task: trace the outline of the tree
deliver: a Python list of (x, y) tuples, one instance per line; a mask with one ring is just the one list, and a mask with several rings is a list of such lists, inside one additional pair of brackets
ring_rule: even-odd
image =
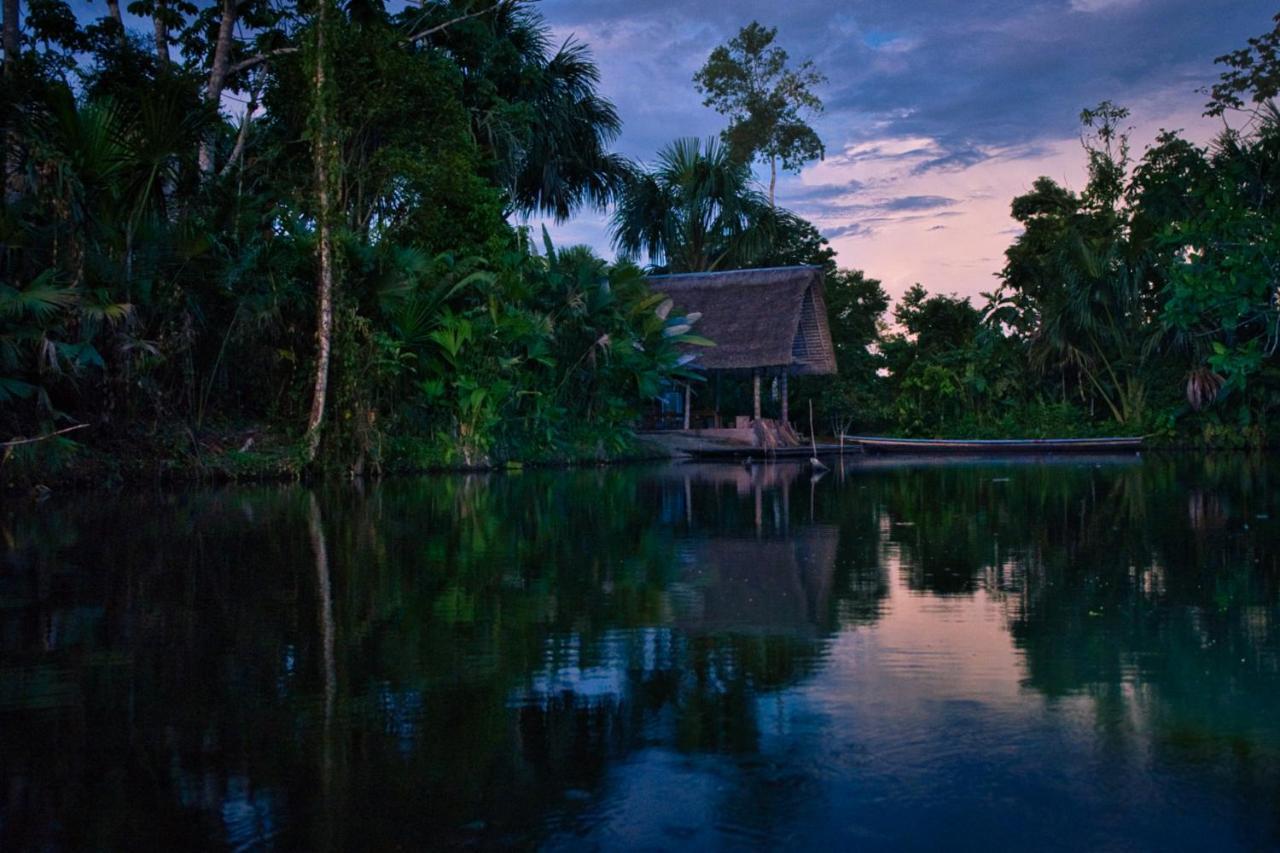
[(587, 46), (569, 37), (553, 50), (542, 18), (524, 3), (499, 3), (490, 14), (441, 31), (434, 41), (463, 70), (462, 96), (470, 111), (473, 134), (487, 154), (486, 172), (494, 184), (505, 190), (509, 210), (527, 214), (542, 213), (562, 222), (585, 205), (601, 210), (615, 199), (629, 173), (628, 160), (608, 150), (622, 128), (614, 105), (597, 91), (600, 73)]
[(1135, 239), (1133, 194), (1126, 192), (1131, 164), (1127, 131), (1121, 126), (1129, 111), (1106, 101), (1081, 113), (1083, 147), (1088, 158), (1089, 181), (1079, 196), (1042, 177), (1031, 193), (1014, 199), (1011, 213), (1025, 228), (1007, 251), (1002, 286), (995, 296), (993, 307), (1010, 328), (1026, 338), (1033, 365), (1058, 378), (1065, 398), (1068, 381), (1076, 386), (1082, 400), (1103, 405), (1119, 425), (1138, 426), (1146, 414), (1150, 362), (1159, 342), (1160, 328), (1153, 320), (1158, 312), (1160, 286), (1149, 222)]
[(775, 208), (770, 211), (771, 231), (767, 245), (761, 253), (751, 261), (750, 266), (763, 268), (779, 266), (808, 265), (821, 267), (829, 278), (836, 273), (835, 251), (831, 248), (829, 242), (812, 223), (789, 211)]
[(632, 259), (645, 252), (653, 264), (672, 272), (692, 272), (748, 266), (770, 247), (776, 213), (759, 193), (750, 188), (750, 174), (744, 163), (731, 157), (726, 147), (709, 138), (703, 144), (693, 137), (677, 140), (662, 149), (656, 169), (640, 171), (627, 182), (612, 221), (613, 244), (622, 256)]
[(1254, 107), (1265, 105), (1280, 93), (1280, 13), (1274, 17), (1276, 25), (1270, 32), (1248, 39), (1247, 46), (1216, 58), (1215, 63), (1227, 66), (1220, 79), (1211, 89), (1211, 98), (1206, 107), (1206, 116), (1221, 116), (1228, 110), (1246, 109), (1245, 96)]
[(825, 301), (838, 374), (833, 377), (802, 377), (796, 389), (799, 396), (814, 399), (820, 417), (830, 424), (834, 435), (846, 432), (852, 424), (872, 425), (879, 419), (883, 405), (883, 381), (879, 373), (884, 357), (877, 351), (884, 314), (889, 305), (889, 298), (880, 281), (865, 275), (861, 270), (831, 270), (825, 276)]
[(769, 204), (774, 205), (779, 160), (784, 170), (798, 171), (804, 164), (823, 157), (825, 152), (822, 141), (807, 122), (807, 118), (822, 111), (823, 103), (811, 90), (827, 80), (808, 59), (794, 69), (787, 66), (789, 56), (785, 50), (774, 45), (778, 29), (765, 27), (754, 21), (745, 27), (727, 44), (715, 48), (704, 65), (694, 76), (695, 87), (705, 96), (704, 104), (729, 117), (730, 125), (721, 135), (733, 154), (747, 163), (759, 157), (770, 165)]
[(3, 38), (2, 45), (4, 52), (4, 69), (5, 79), (11, 81), (17, 64), (19, 49), (19, 17), (20, 11), (19, 0), (3, 0)]
[(331, 0), (319, 0), (314, 22), (315, 44), (313, 60), (313, 115), (311, 128), (313, 161), (315, 174), (315, 215), (317, 232), (316, 249), (316, 347), (313, 392), (305, 439), (306, 458), (309, 463), (314, 460), (319, 446), (326, 405), (332, 344), (334, 279), (333, 272), (332, 202), (334, 170), (337, 166), (337, 148), (330, 115), (334, 95), (327, 77), (328, 51), (326, 32)]

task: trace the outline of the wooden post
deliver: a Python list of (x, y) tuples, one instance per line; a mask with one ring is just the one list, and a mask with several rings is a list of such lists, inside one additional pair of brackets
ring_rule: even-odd
[(714, 400), (715, 424), (716, 429), (722, 426), (720, 414), (720, 374), (717, 372), (715, 376)]
[(691, 405), (691, 389), (690, 384), (686, 382), (684, 385), (684, 401), (683, 424), (683, 429), (687, 431), (690, 429), (691, 421), (690, 407)]
[(753, 416), (755, 420), (761, 420), (761, 377), (759, 369), (755, 369), (752, 374), (753, 384)]
[(779, 389), (781, 409), (780, 419), (784, 429), (789, 422), (788, 378), (788, 371), (784, 369), (779, 380)]

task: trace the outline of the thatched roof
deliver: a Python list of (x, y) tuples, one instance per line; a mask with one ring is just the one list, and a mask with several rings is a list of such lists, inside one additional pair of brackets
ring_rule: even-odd
[(836, 368), (825, 305), (823, 275), (819, 267), (800, 266), (763, 269), (650, 276), (651, 288), (670, 297), (681, 314), (701, 313), (693, 332), (716, 342), (716, 347), (691, 347), (701, 368), (712, 370), (741, 370), (759, 368), (785, 368), (794, 374), (835, 374)]

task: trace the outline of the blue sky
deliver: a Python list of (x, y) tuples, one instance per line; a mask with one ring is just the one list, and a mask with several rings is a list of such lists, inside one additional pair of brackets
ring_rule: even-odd
[[(1258, 0), (1063, 0), (890, 0), (703, 3), (690, 0), (544, 0), (538, 7), (559, 38), (573, 36), (591, 46), (602, 73), (602, 90), (618, 106), (625, 128), (616, 146), (624, 154), (645, 162), (674, 137), (714, 135), (724, 119), (703, 105), (690, 80), (711, 50), (753, 19), (779, 28), (779, 42), (796, 60), (810, 58), (830, 78), (820, 91), (828, 110), (814, 123), (827, 146), (827, 159), (781, 181), (777, 201), (814, 221), (837, 249), (840, 263), (880, 278), (895, 297), (917, 280), (931, 290), (972, 295), (994, 288), (1004, 249), (1017, 231), (1008, 214), (1009, 201), (1042, 173), (1077, 188), (1084, 182), (1077, 121), (1080, 110), (1106, 98), (1132, 108), (1133, 148), (1138, 155), (1160, 128), (1181, 129), (1198, 141), (1210, 140), (1222, 122), (1201, 118), (1205, 88), (1217, 78), (1213, 58), (1270, 29), (1279, 5)], [(559, 242), (586, 242), (610, 256), (604, 216), (589, 214), (551, 230)]]

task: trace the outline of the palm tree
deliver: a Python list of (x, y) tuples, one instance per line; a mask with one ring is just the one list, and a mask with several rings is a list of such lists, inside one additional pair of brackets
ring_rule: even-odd
[(523, 213), (541, 212), (554, 216), (557, 222), (566, 220), (578, 208), (590, 205), (602, 210), (619, 193), (631, 168), (625, 158), (607, 150), (621, 129), (621, 122), (612, 103), (595, 93), (600, 75), (585, 46), (569, 40), (539, 70), (527, 96), (532, 112), (525, 143), (521, 148), (518, 167), (511, 176), (511, 193), (514, 206)]
[(547, 214), (560, 223), (584, 205), (602, 209), (615, 199), (630, 171), (628, 160), (608, 150), (621, 131), (621, 121), (613, 104), (596, 91), (601, 77), (587, 46), (570, 38), (553, 51), (543, 17), (520, 1), (494, 6), (491, 14), (467, 22), (441, 35), (439, 42), (464, 71), (463, 95), (472, 113), (473, 132), (490, 162), (490, 178), (506, 192), (511, 210), (525, 214)]
[(612, 220), (613, 245), (623, 257), (634, 258), (644, 252), (655, 267), (664, 267), (670, 272), (708, 271), (720, 268), (745, 266), (769, 248), (777, 214), (760, 192), (752, 188), (749, 167), (731, 157), (727, 148), (712, 137), (701, 143), (694, 137), (674, 140), (660, 152), (656, 169), (636, 173), (626, 184)]

